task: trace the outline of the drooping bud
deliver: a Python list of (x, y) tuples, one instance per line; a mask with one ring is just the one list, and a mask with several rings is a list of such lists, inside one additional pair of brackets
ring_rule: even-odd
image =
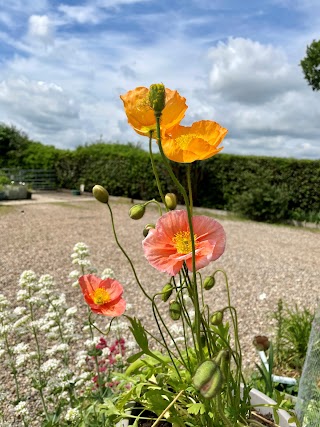
[(145, 238), (148, 234), (150, 229), (154, 229), (155, 227), (155, 225), (153, 224), (148, 224), (144, 227), (143, 231), (143, 235)]
[(226, 350), (221, 350), (215, 358), (215, 361), (218, 365), (219, 366), (224, 379), (226, 379), (228, 375), (228, 371), (230, 358), (231, 356), (230, 351), (225, 349)]
[(199, 390), (201, 395), (206, 398), (210, 399), (216, 396), (220, 390), (222, 385), (223, 378), (218, 364), (211, 360), (209, 360), (202, 363), (197, 369), (193, 377), (193, 384), (196, 389)]
[(98, 201), (102, 203), (108, 203), (109, 195), (108, 191), (102, 186), (100, 185), (95, 185), (92, 190), (93, 195), (96, 199)]
[(129, 215), (131, 219), (137, 220), (141, 219), (144, 215), (145, 211), (145, 206), (141, 204), (137, 204), (133, 206), (132, 206), (129, 212)]
[(213, 314), (210, 319), (210, 324), (216, 326), (221, 324), (223, 320), (223, 315), (222, 311), (218, 311), (214, 313)]
[(179, 319), (181, 315), (181, 306), (179, 302), (175, 300), (171, 300), (169, 304), (169, 313), (172, 320), (179, 320)]
[(255, 336), (253, 341), (253, 345), (255, 346), (258, 351), (265, 351), (269, 349), (270, 345), (270, 343), (268, 337), (264, 336)]
[(208, 276), (208, 278), (207, 276), (203, 282), (203, 287), (205, 290), (209, 290), (213, 288), (215, 284), (215, 278), (212, 276)]
[(173, 291), (173, 287), (171, 283), (167, 283), (163, 288), (162, 291), (162, 295), (161, 297), (163, 302), (166, 302), (170, 297)]
[(166, 95), (165, 91), (165, 87), (162, 83), (160, 84), (152, 84), (149, 89), (149, 98), (150, 104), (156, 115), (157, 114), (161, 114), (161, 113), (165, 106)]
[(174, 210), (176, 208), (177, 204), (177, 199), (175, 194), (173, 193), (167, 193), (165, 196), (165, 201), (166, 205), (170, 210)]

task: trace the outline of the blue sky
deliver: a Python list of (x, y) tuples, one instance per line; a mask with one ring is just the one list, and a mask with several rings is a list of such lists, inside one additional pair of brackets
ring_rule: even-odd
[(182, 124), (188, 125), (197, 120), (214, 120), (230, 130), (224, 142), (225, 152), (229, 153), (304, 158), (320, 158), (320, 92), (314, 92), (304, 79), (299, 63), (312, 39), (320, 39), (320, 2), (316, 0), (102, 0), (81, 1), (31, 0), (12, 0), (3, 4), (0, 11), (0, 121), (23, 129), (32, 139), (61, 148), (71, 148), (98, 140), (126, 142), (140, 142), (144, 147), (148, 141), (133, 132), (127, 123), (119, 95), (137, 87), (162, 82), (171, 89), (176, 89), (187, 98), (188, 109)]

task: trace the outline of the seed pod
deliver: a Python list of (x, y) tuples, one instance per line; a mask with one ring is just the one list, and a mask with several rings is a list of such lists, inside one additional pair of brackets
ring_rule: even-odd
[(163, 287), (162, 292), (162, 297), (161, 297), (163, 302), (166, 302), (170, 297), (173, 291), (173, 285), (172, 287), (171, 283), (168, 283)]
[(172, 320), (179, 320), (179, 319), (181, 315), (181, 306), (179, 302), (175, 300), (171, 300), (169, 304), (169, 313)]
[(95, 185), (92, 190), (93, 195), (96, 199), (98, 201), (102, 203), (108, 203), (109, 195), (108, 191), (102, 186), (100, 185)]
[(173, 193), (167, 193), (165, 196), (165, 201), (166, 205), (170, 210), (174, 210), (176, 208), (177, 204), (177, 199), (175, 194)]
[(145, 211), (145, 206), (141, 204), (137, 204), (133, 206), (132, 206), (129, 212), (129, 215), (131, 219), (137, 220), (141, 219), (144, 215)]
[(204, 397), (209, 399), (215, 397), (221, 389), (222, 383), (222, 375), (219, 366), (213, 360), (209, 360), (202, 363), (197, 369), (193, 377), (193, 384), (196, 389), (200, 391), (200, 394)]
[(270, 345), (270, 343), (268, 337), (264, 336), (256, 336), (255, 338), (254, 336), (253, 344), (259, 352), (260, 351), (265, 351), (269, 349)]
[(162, 83), (160, 84), (152, 84), (149, 89), (149, 99), (151, 107), (154, 111), (155, 113), (160, 114), (164, 108), (166, 99), (165, 87)]
[(203, 282), (203, 287), (205, 290), (209, 290), (213, 288), (215, 284), (215, 278), (212, 276), (208, 276), (208, 278), (207, 276)]
[(214, 312), (210, 319), (210, 321), (211, 325), (215, 325), (216, 326), (221, 324), (223, 320), (223, 313), (220, 311)]

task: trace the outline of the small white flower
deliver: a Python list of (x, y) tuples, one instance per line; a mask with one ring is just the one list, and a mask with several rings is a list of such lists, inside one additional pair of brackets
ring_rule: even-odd
[(29, 344), (21, 342), (12, 348), (12, 350), (14, 354), (21, 354), (26, 353), (29, 348)]
[(74, 270), (69, 273), (69, 278), (74, 279), (78, 279), (81, 275), (81, 274), (78, 270)]
[(22, 306), (20, 306), (16, 307), (13, 311), (13, 312), (16, 316), (20, 316), (24, 315), (26, 311), (26, 307)]
[(68, 308), (65, 313), (65, 314), (67, 317), (72, 316), (77, 312), (77, 307), (75, 306)]
[(7, 308), (9, 306), (9, 302), (7, 298), (2, 294), (0, 294), (0, 309), (2, 312), (2, 309)]
[(113, 270), (111, 268), (107, 268), (104, 270), (103, 271), (101, 275), (101, 278), (104, 279), (110, 278), (115, 279), (115, 275)]
[(51, 355), (55, 354), (56, 353), (63, 352), (67, 351), (69, 347), (68, 344), (62, 343), (60, 344), (58, 344), (49, 349), (46, 350), (46, 354)]
[(6, 353), (6, 351), (4, 349), (0, 349), (0, 360)]
[(17, 301), (21, 301), (26, 300), (29, 298), (29, 294), (27, 290), (23, 289), (21, 289), (17, 291)]
[(126, 341), (126, 349), (129, 351), (135, 350), (137, 346), (137, 345), (135, 341)]
[(29, 413), (27, 406), (27, 403), (24, 401), (20, 401), (14, 408), (15, 411), (18, 415), (23, 416), (27, 416)]
[(36, 275), (33, 271), (29, 270), (27, 270), (22, 273), (19, 280), (19, 286), (23, 289), (30, 289), (37, 290), (38, 288), (37, 276)]
[(60, 365), (60, 360), (53, 358), (48, 360), (41, 365), (41, 372), (45, 373), (49, 373), (57, 369)]
[(263, 293), (259, 295), (258, 298), (260, 301), (261, 301), (267, 298), (267, 297), (266, 293)]
[(30, 358), (30, 354), (26, 353), (20, 353), (22, 354), (18, 354), (15, 361), (16, 365), (17, 368), (22, 366), (26, 364)]
[(18, 328), (26, 323), (30, 320), (30, 314), (27, 314), (23, 316), (19, 319), (13, 324), (13, 328), (14, 330)]
[(107, 347), (106, 347), (102, 349), (102, 356), (104, 357), (108, 357), (111, 353), (110, 349)]
[(81, 416), (79, 410), (76, 408), (69, 408), (65, 416), (65, 420), (74, 423), (79, 421)]
[(72, 264), (77, 265), (84, 267), (89, 267), (91, 265), (90, 260), (86, 259), (82, 259), (77, 258), (73, 259)]

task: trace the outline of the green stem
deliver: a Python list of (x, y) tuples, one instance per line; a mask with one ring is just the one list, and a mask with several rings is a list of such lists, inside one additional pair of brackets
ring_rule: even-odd
[(189, 199), (191, 215), (192, 215), (193, 211), (193, 199), (192, 192), (191, 175), (191, 163), (187, 164), (187, 181), (188, 189)]
[(152, 168), (156, 181), (158, 190), (162, 201), (165, 206), (167, 212), (169, 210), (166, 204), (164, 195), (163, 194), (159, 177), (155, 164), (153, 157), (152, 148), (152, 137), (153, 131), (150, 131), (149, 134), (149, 152)]
[(111, 218), (112, 228), (115, 240), (119, 248), (122, 252), (128, 261), (130, 265), (137, 283), (139, 287), (147, 299), (152, 302), (152, 299), (147, 293), (140, 282), (133, 264), (131, 260), (124, 249), (121, 245), (118, 239), (115, 229), (114, 219), (112, 210), (108, 202), (107, 204)]
[(17, 377), (17, 373), (14, 361), (12, 355), (12, 351), (9, 344), (7, 336), (7, 333), (5, 336), (5, 343), (7, 351), (9, 358), (9, 362), (12, 374), (13, 374), (14, 378), (15, 385), (16, 391), (17, 400), (20, 400), (20, 395), (18, 382)]
[[(92, 357), (94, 357), (94, 359), (97, 375), (98, 380), (99, 396), (100, 401), (103, 402), (103, 398), (102, 397), (103, 393), (102, 388), (102, 383), (103, 385), (102, 379), (100, 373), (98, 359), (97, 355), (96, 354)], [(88, 314), (88, 319), (90, 335), (92, 341), (94, 342), (94, 335), (91, 320), (91, 310), (88, 306), (87, 308)]]
[(200, 321), (200, 311), (196, 277), (195, 249), (195, 242), (193, 230), (192, 214), (189, 201), (188, 196), (184, 188), (180, 183), (176, 177), (163, 151), (161, 141), (160, 119), (160, 115), (156, 115), (157, 133), (157, 138), (160, 152), (163, 161), (168, 171), (171, 178), (182, 195), (183, 196), (187, 211), (190, 234), (192, 250), (192, 270), (193, 278), (192, 285), (194, 301), (195, 315), (195, 326), (196, 334), (197, 338), (198, 348), (195, 350), (199, 352), (200, 363), (204, 358), (203, 350), (201, 344)]
[(162, 216), (162, 210), (161, 205), (157, 200), (153, 199), (153, 200), (148, 201), (143, 204), (144, 206), (148, 206), (146, 205), (153, 203), (157, 204), (159, 211), (160, 216)]

